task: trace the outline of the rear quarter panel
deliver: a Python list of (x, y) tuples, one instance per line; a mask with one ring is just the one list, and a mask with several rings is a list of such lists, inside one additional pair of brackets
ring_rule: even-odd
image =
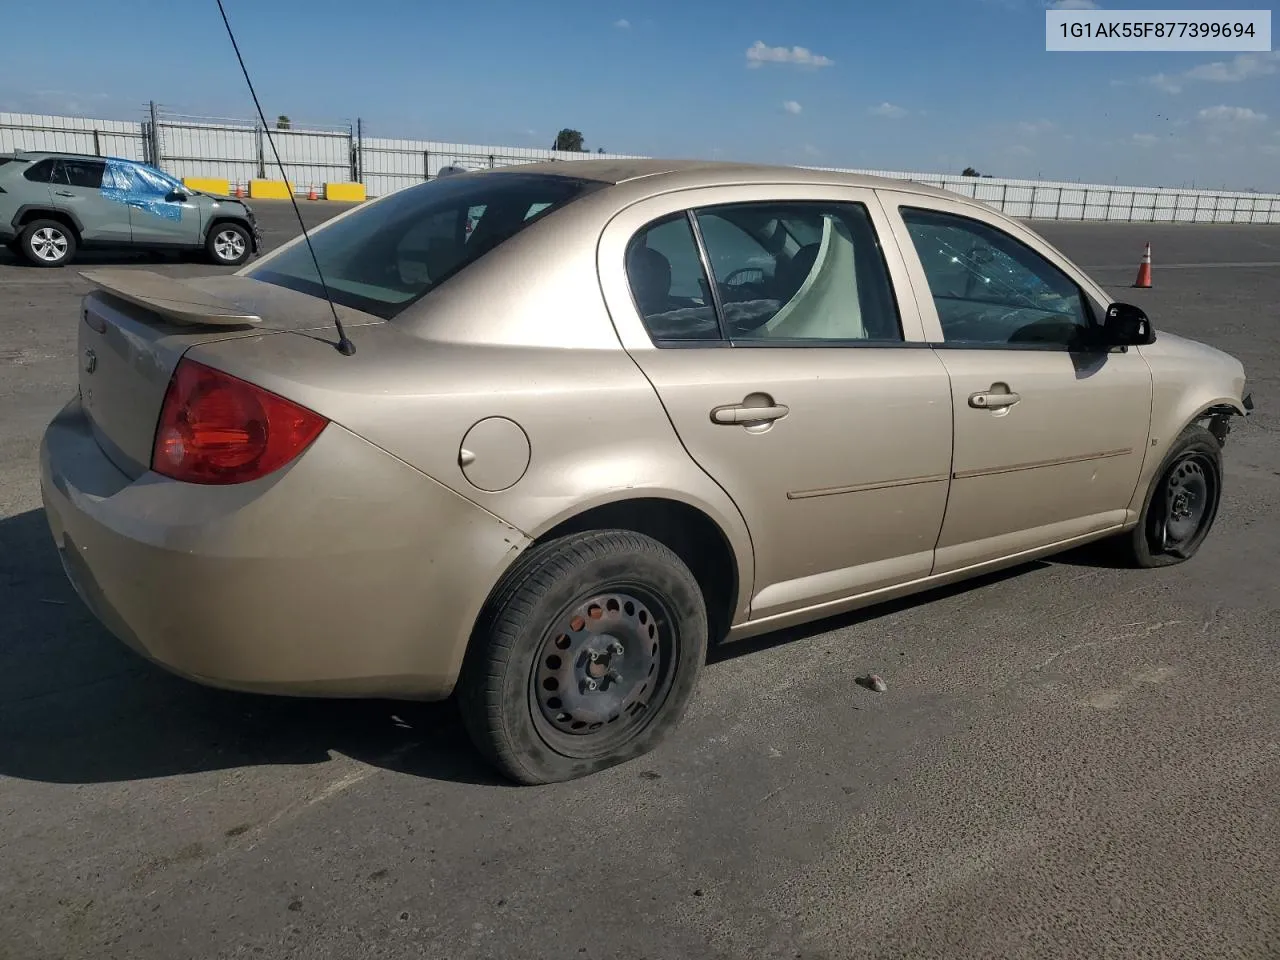
[[(691, 460), (676, 436), (650, 385), (622, 349), (579, 349), (446, 343), (424, 340), (386, 324), (351, 331), (357, 353), (345, 358), (330, 345), (300, 336), (275, 336), (202, 344), (190, 356), (257, 383), (313, 409), (407, 463), (535, 539), (590, 508), (628, 499), (655, 497), (678, 501), (702, 510), (720, 527), (734, 552), (743, 589), (735, 618), (744, 617), (753, 579), (752, 551), (744, 521), (729, 497)], [(468, 480), (459, 457), (469, 430), (485, 418), (504, 418), (518, 425), (529, 446), (527, 465), (504, 490), (481, 490)], [(520, 452), (490, 450), (487, 456), (520, 457)]]

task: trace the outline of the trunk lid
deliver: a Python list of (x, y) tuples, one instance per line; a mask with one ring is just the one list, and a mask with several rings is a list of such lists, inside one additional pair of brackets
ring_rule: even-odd
[[(166, 390), (175, 367), (189, 348), (212, 341), (295, 333), (337, 341), (329, 305), (319, 298), (235, 275), (182, 280), (142, 270), (111, 269), (83, 273), (96, 288), (83, 299), (78, 334), (78, 379), (82, 405), (101, 449), (122, 472), (135, 479), (149, 468), (154, 438)], [(349, 329), (381, 320), (341, 306), (338, 314)]]

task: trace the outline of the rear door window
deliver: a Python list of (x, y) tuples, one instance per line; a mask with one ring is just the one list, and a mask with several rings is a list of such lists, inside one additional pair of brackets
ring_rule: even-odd
[(102, 186), (106, 162), (64, 158), (58, 162), (55, 172), (55, 182), (63, 185), (93, 189), (98, 189)]
[[(567, 176), (513, 173), (488, 173), (475, 176), (441, 178), (410, 188), (358, 210), (312, 233), (312, 244), (334, 301), (388, 320), (528, 226), (605, 184)], [(256, 279), (321, 297), (325, 294), (306, 245), (299, 243), (267, 259), (247, 273)]]
[(736, 343), (750, 344), (902, 342), (903, 336), (896, 300), (881, 247), (868, 211), (861, 203), (791, 202), (743, 204), (698, 210), (696, 217), (715, 276), (726, 335)]

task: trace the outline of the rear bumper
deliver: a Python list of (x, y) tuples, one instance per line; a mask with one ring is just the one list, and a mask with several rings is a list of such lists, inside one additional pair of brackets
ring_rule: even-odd
[(475, 619), (489, 589), (528, 539), (477, 506), (332, 423), (296, 462), (266, 480), (224, 488), (182, 484), (146, 472), (133, 481), (117, 469), (99, 449), (77, 399), (64, 408), (47, 429), (41, 448), (41, 488), (48, 521), (68, 577), (87, 606), (108, 629), (135, 651), (175, 673), (208, 685), (263, 693), (437, 699), (449, 696)]

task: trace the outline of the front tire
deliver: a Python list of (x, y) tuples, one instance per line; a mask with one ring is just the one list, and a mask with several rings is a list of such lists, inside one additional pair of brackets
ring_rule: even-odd
[(206, 254), (214, 264), (225, 266), (238, 266), (246, 261), (252, 249), (251, 240), (248, 230), (240, 224), (232, 222), (219, 222), (210, 229), (206, 242)]
[(1145, 500), (1139, 524), (1120, 543), (1124, 558), (1130, 565), (1145, 568), (1171, 566), (1191, 559), (1206, 539), (1215, 521), (1220, 503), (1223, 471), (1220, 443), (1210, 431), (1199, 425), (1192, 425), (1182, 432), (1159, 467)]
[(504, 775), (521, 784), (538, 784), (576, 779), (649, 753), (678, 725), (691, 699), (706, 654), (708, 633), (705, 603), (693, 573), (669, 548), (646, 536), (629, 531), (611, 530), (574, 534), (531, 549), (504, 580), (480, 620), (459, 682), (459, 702), (466, 729), (479, 751)]
[(61, 222), (47, 219), (33, 220), (23, 230), (19, 240), (19, 253), (31, 264), (38, 267), (50, 268), (63, 266), (74, 258), (77, 247), (77, 241), (74, 232)]

